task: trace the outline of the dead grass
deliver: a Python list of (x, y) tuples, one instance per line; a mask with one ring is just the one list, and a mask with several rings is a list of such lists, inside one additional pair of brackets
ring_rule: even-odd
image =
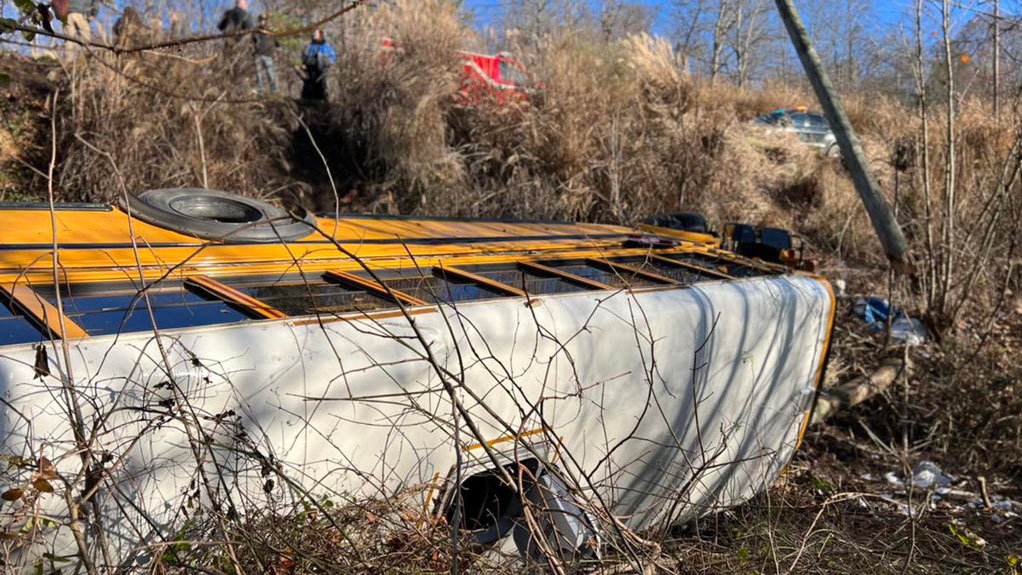
[[(533, 217), (575, 220), (629, 222), (658, 212), (701, 210), (716, 224), (737, 220), (794, 228), (818, 253), (860, 265), (883, 265), (878, 246), (851, 182), (839, 163), (819, 157), (790, 138), (766, 137), (746, 125), (751, 116), (812, 101), (804, 91), (777, 83), (749, 91), (688, 76), (671, 46), (661, 39), (638, 35), (608, 44), (581, 31), (522, 45), (512, 38), (509, 47), (541, 81), (543, 90), (525, 105), (484, 101), (468, 107), (456, 97), (461, 81), (460, 47), (477, 43), (449, 2), (404, 0), (355, 15), (335, 75), (332, 107), (296, 106), (287, 100), (254, 97), (247, 55), (225, 54), (219, 45), (199, 45), (180, 52), (122, 57), (94, 54), (65, 71), (59, 138), (58, 192), (67, 200), (108, 201), (121, 194), (120, 173), (130, 194), (157, 187), (204, 185), (329, 210), (337, 207), (321, 159), (295, 118), (303, 117), (330, 166), (346, 210), (472, 216)], [(1012, 141), (1010, 132), (992, 122), (980, 104), (966, 100), (959, 121), (959, 220), (966, 221), (977, 214)], [(852, 93), (845, 101), (885, 193), (893, 200), (895, 176), (890, 160), (898, 146), (914, 148), (919, 122), (913, 109), (888, 97)], [(925, 235), (918, 162), (898, 178), (900, 216), (917, 252)], [(940, 112), (935, 109), (931, 123), (931, 164), (942, 165)], [(386, 55), (380, 48), (383, 36), (392, 38), (399, 51)], [(21, 170), (20, 178), (39, 190), (38, 176)], [(941, 176), (933, 174), (934, 194)]]

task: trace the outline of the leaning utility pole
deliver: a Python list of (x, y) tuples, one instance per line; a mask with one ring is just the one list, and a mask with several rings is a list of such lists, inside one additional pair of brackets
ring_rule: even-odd
[(810, 40), (803, 24), (791, 0), (775, 0), (778, 10), (809, 79), (829, 121), (846, 164), (852, 175), (855, 186), (864, 204), (874, 228), (889, 259), (897, 270), (908, 270), (907, 243), (889, 205), (881, 192), (878, 184), (866, 160), (865, 155), (832, 85)]

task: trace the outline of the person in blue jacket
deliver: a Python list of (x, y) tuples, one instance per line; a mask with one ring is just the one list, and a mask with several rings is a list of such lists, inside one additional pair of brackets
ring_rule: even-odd
[(305, 71), (305, 75), (302, 93), (302, 98), (306, 100), (321, 101), (327, 99), (327, 71), (330, 66), (336, 64), (337, 58), (334, 47), (326, 41), (322, 31), (318, 29), (314, 31), (312, 40), (303, 52), (302, 57), (302, 62)]

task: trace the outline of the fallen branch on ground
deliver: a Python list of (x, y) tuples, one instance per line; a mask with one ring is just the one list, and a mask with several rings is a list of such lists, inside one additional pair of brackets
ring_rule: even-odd
[(822, 391), (817, 401), (813, 415), (812, 424), (819, 424), (838, 412), (855, 406), (886, 390), (903, 375), (907, 376), (911, 371), (911, 363), (907, 357), (897, 357), (893, 356), (884, 359), (874, 372), (867, 376), (860, 376), (850, 381)]

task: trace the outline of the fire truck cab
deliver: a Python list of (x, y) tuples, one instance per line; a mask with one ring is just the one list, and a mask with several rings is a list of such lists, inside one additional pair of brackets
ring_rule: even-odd
[[(535, 79), (522, 63), (506, 52), (491, 55), (461, 51), (457, 53), (463, 64), (463, 72), (462, 85), (458, 94), (459, 103), (466, 105), (477, 105), (487, 98), (491, 98), (502, 104), (514, 102), (528, 102), (531, 95), (535, 93), (537, 88)], [(390, 38), (385, 36), (382, 40), (382, 48), (385, 63), (390, 61), (394, 54), (404, 51)]]
[(487, 96), (495, 96), (499, 102), (512, 101), (528, 101), (529, 97), (535, 90), (535, 82), (522, 63), (506, 52), (490, 55), (467, 52), (459, 52), (464, 65), (464, 76), (461, 95), (471, 101)]

